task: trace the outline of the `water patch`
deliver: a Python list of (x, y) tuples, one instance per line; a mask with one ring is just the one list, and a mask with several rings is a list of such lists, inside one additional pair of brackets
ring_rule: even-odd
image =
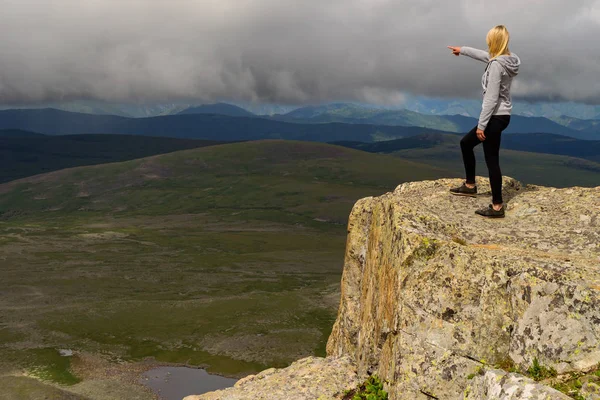
[(73, 350), (69, 349), (58, 349), (59, 355), (65, 357), (69, 357), (73, 356)]
[(205, 370), (185, 367), (158, 367), (144, 373), (141, 379), (141, 383), (152, 389), (162, 400), (180, 400), (186, 396), (194, 394), (201, 394), (216, 390), (224, 389), (233, 386), (237, 380), (209, 374)]

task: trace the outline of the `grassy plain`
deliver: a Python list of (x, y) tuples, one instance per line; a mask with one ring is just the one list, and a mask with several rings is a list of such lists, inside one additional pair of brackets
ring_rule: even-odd
[[(66, 393), (73, 398), (147, 398), (149, 394), (136, 384), (138, 372), (159, 362), (206, 366), (210, 372), (238, 377), (270, 367), (282, 367), (303, 356), (322, 355), (337, 310), (348, 214), (356, 199), (393, 190), (400, 182), (453, 176), (457, 174), (388, 156), (367, 153), (325, 144), (285, 141), (262, 141), (212, 146), (124, 162), (62, 170), (0, 185), (0, 383), (9, 381), (8, 398), (30, 398), (18, 393), (37, 393), (46, 387), (49, 398)], [(76, 351), (73, 357), (60, 357), (60, 348)]]

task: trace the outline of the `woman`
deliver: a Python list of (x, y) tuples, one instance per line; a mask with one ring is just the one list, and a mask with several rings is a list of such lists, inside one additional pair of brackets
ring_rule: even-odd
[(478, 125), (463, 137), (460, 143), (466, 174), (466, 180), (461, 187), (450, 189), (451, 194), (475, 197), (477, 192), (475, 181), (475, 169), (476, 163), (473, 148), (482, 142), (492, 191), (492, 204), (475, 212), (481, 216), (495, 218), (501, 218), (505, 216), (505, 208), (502, 197), (502, 176), (499, 164), (499, 153), (502, 131), (509, 125), (512, 106), (510, 92), (512, 80), (517, 74), (520, 64), (520, 59), (515, 53), (511, 53), (508, 48), (509, 34), (504, 25), (497, 25), (488, 32), (486, 40), (488, 47), (488, 52), (468, 47), (460, 47), (448, 46), (456, 56), (465, 55), (487, 64), (482, 78), (483, 96), (482, 110), (478, 121)]

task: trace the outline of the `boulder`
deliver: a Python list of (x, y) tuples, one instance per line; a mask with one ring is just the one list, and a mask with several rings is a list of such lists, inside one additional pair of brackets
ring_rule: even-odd
[(386, 381), (392, 399), (417, 398), (459, 399), (469, 383), (467, 377), (481, 365), (512, 365), (526, 371), (537, 357), (540, 364), (562, 373), (594, 368), (600, 360), (600, 187), (559, 189), (524, 185), (510, 178), (503, 179), (504, 197), (508, 203), (506, 219), (487, 219), (473, 213), (476, 208), (489, 205), (487, 179), (477, 178), (481, 195), (476, 198), (457, 197), (447, 194), (450, 188), (460, 184), (460, 180), (448, 179), (401, 184), (395, 191), (376, 198), (366, 198), (357, 202), (350, 215), (340, 310), (327, 346), (329, 356), (352, 356), (360, 374), (375, 373)]
[(212, 392), (202, 395), (185, 396), (184, 400), (272, 400), (276, 399), (297, 400), (331, 400), (341, 398), (348, 387), (356, 387), (359, 383), (355, 368), (349, 357), (335, 358), (327, 358), (309, 357), (295, 362), (288, 367), (283, 369), (272, 368), (244, 378), (238, 381), (233, 388)]

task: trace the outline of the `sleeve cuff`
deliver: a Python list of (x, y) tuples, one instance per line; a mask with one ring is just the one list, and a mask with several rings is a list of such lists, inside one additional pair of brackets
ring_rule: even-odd
[(480, 124), (479, 123), (477, 128), (483, 131), (485, 131), (486, 127), (486, 126)]

